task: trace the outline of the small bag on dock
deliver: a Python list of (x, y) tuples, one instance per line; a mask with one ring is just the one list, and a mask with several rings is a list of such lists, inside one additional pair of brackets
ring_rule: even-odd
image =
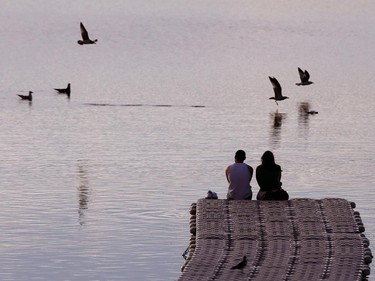
[(216, 193), (210, 190), (207, 192), (207, 195), (205, 199), (218, 199), (218, 197)]

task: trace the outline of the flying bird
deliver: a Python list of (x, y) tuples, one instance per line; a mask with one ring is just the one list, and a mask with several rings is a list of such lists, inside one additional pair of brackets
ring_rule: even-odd
[(94, 44), (98, 41), (97, 39), (93, 40), (90, 39), (88, 33), (86, 29), (82, 23), (83, 22), (80, 22), (80, 26), (81, 34), (83, 40), (78, 40), (78, 42), (77, 43), (81, 45), (88, 44)]
[(240, 269), (242, 270), (247, 264), (247, 258), (248, 257), (244, 256), (241, 262), (236, 265), (230, 268), (233, 269)]
[(34, 92), (31, 91), (30, 90), (28, 95), (17, 95), (23, 100), (27, 100), (32, 101), (32, 93)]
[(310, 81), (309, 82), (310, 76), (310, 75), (308, 71), (307, 70), (303, 71), (302, 69), (298, 67), (298, 70), (301, 82), (300, 83), (296, 83), (296, 85), (300, 86), (304, 86), (309, 85), (314, 83)]
[(281, 101), (282, 100), (290, 98), (282, 95), (282, 89), (279, 83), (276, 78), (268, 76), (273, 86), (274, 91), (275, 95), (274, 97), (270, 97), (269, 99), (274, 99), (277, 105), (278, 105), (277, 101)]
[(70, 93), (71, 91), (70, 87), (70, 83), (68, 83), (67, 88), (61, 88), (63, 89), (55, 88), (53, 89), (55, 90), (60, 94), (67, 94), (68, 97), (70, 97)]

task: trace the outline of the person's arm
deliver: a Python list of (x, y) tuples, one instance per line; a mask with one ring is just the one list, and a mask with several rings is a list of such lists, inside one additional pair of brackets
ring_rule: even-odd
[(280, 166), (278, 167), (280, 168), (277, 175), (278, 177), (278, 181), (280, 184), (280, 188), (282, 186), (281, 177), (281, 175), (282, 171)]
[(253, 169), (251, 166), (247, 165), (248, 169), (250, 173), (250, 182), (251, 180), (252, 179), (254, 170)]
[(256, 178), (258, 185), (260, 188), (260, 190), (263, 186), (262, 178), (261, 173), (261, 171), (259, 167), (257, 167), (256, 170)]
[(225, 171), (226, 178), (229, 184), (231, 182), (229, 180), (230, 166), (228, 166)]

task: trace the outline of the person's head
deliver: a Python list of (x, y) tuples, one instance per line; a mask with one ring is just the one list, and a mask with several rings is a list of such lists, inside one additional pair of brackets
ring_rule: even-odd
[(236, 163), (240, 163), (244, 162), (245, 158), (246, 160), (246, 155), (245, 151), (241, 150), (237, 150), (239, 151), (236, 151), (235, 155), (235, 159)]
[(273, 153), (270, 151), (265, 151), (261, 158), (262, 162), (262, 164), (266, 166), (270, 166), (275, 165), (275, 161)]

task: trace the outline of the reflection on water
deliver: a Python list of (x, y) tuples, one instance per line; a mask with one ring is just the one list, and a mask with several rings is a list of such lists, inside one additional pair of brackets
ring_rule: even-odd
[(22, 100), (20, 100), (19, 103), (26, 103), (27, 102), (29, 106), (32, 106), (32, 101)]
[(309, 114), (307, 113), (310, 109), (310, 103), (308, 102), (300, 102), (298, 106), (298, 118), (299, 132), (303, 138), (307, 139), (309, 128)]
[(163, 104), (120, 104), (102, 103), (84, 103), (85, 105), (96, 106), (113, 106), (132, 107), (148, 106), (153, 107), (188, 107), (199, 108), (203, 108), (207, 106), (201, 105), (181, 105)]
[(270, 119), (272, 124), (270, 132), (270, 140), (271, 144), (276, 145), (280, 143), (281, 139), (281, 129), (283, 120), (287, 117), (286, 113), (280, 113), (277, 111), (273, 113), (270, 113)]
[(318, 114), (318, 112), (314, 110), (311, 109), (311, 106), (309, 102), (300, 102), (298, 106), (298, 113), (299, 111), (298, 118), (298, 122), (300, 130), (303, 134), (305, 138), (306, 137), (309, 129), (309, 124), (310, 116), (313, 115)]
[(89, 198), (89, 189), (88, 174), (83, 161), (82, 160), (78, 160), (78, 165), (77, 163), (78, 168), (77, 172), (79, 180), (78, 192), (79, 204), (78, 210), (79, 220), (80, 225), (83, 225), (85, 222), (85, 217), (84, 219), (85, 212), (88, 208)]
[(303, 117), (302, 120), (308, 120), (308, 116), (318, 114), (318, 112), (310, 109), (311, 107), (309, 102), (301, 102), (299, 105), (299, 116), (301, 116)]
[[(1, 52), (8, 71), (1, 76), (0, 107), (0, 129), (3, 133), (0, 143), (0, 190), (2, 201), (0, 205), (0, 281), (61, 280), (163, 281), (177, 279), (183, 260), (181, 255), (189, 238), (189, 206), (213, 187), (221, 198), (227, 189), (222, 170), (236, 147), (243, 146), (255, 160), (261, 151), (276, 149), (279, 161), (285, 164), (283, 180), (291, 197), (347, 197), (356, 202), (365, 220), (366, 229), (375, 239), (373, 174), (375, 113), (373, 109), (371, 76), (373, 65), (367, 54), (373, 50), (372, 32), (375, 19), (370, 11), (375, 7), (375, 1), (362, 1), (360, 9), (355, 1), (311, 2), (298, 4), (276, 1), (260, 1), (255, 5), (250, 1), (206, 1), (194, 3), (180, 0), (179, 5), (170, 5), (169, 1), (116, 1), (116, 6), (97, 1), (91, 5), (86, 20), (94, 23), (98, 17), (107, 23), (92, 27), (105, 36), (100, 44), (80, 48), (71, 37), (77, 30), (77, 14), (88, 9), (85, 1), (76, 1), (69, 5), (43, 0), (43, 10), (32, 0), (2, 5), (2, 12), (13, 17), (0, 17)], [(267, 76), (270, 69), (285, 82), (285, 91), (290, 98), (279, 105), (280, 114), (266, 93), (271, 91)], [(297, 67), (301, 63), (318, 76), (313, 87), (296, 87)], [(70, 81), (75, 90), (70, 100), (54, 91), (52, 86)], [(33, 102), (23, 101), (15, 94), (26, 94), (30, 87), (36, 92)], [(227, 128), (231, 120), (241, 120), (236, 131)], [(319, 109), (325, 116), (311, 116), (311, 109)], [(264, 13), (270, 5), (274, 8), (272, 13)]]
[(298, 108), (299, 116), (298, 114), (299, 125), (302, 126), (308, 126), (309, 117), (310, 107), (310, 103), (308, 102), (300, 102)]

